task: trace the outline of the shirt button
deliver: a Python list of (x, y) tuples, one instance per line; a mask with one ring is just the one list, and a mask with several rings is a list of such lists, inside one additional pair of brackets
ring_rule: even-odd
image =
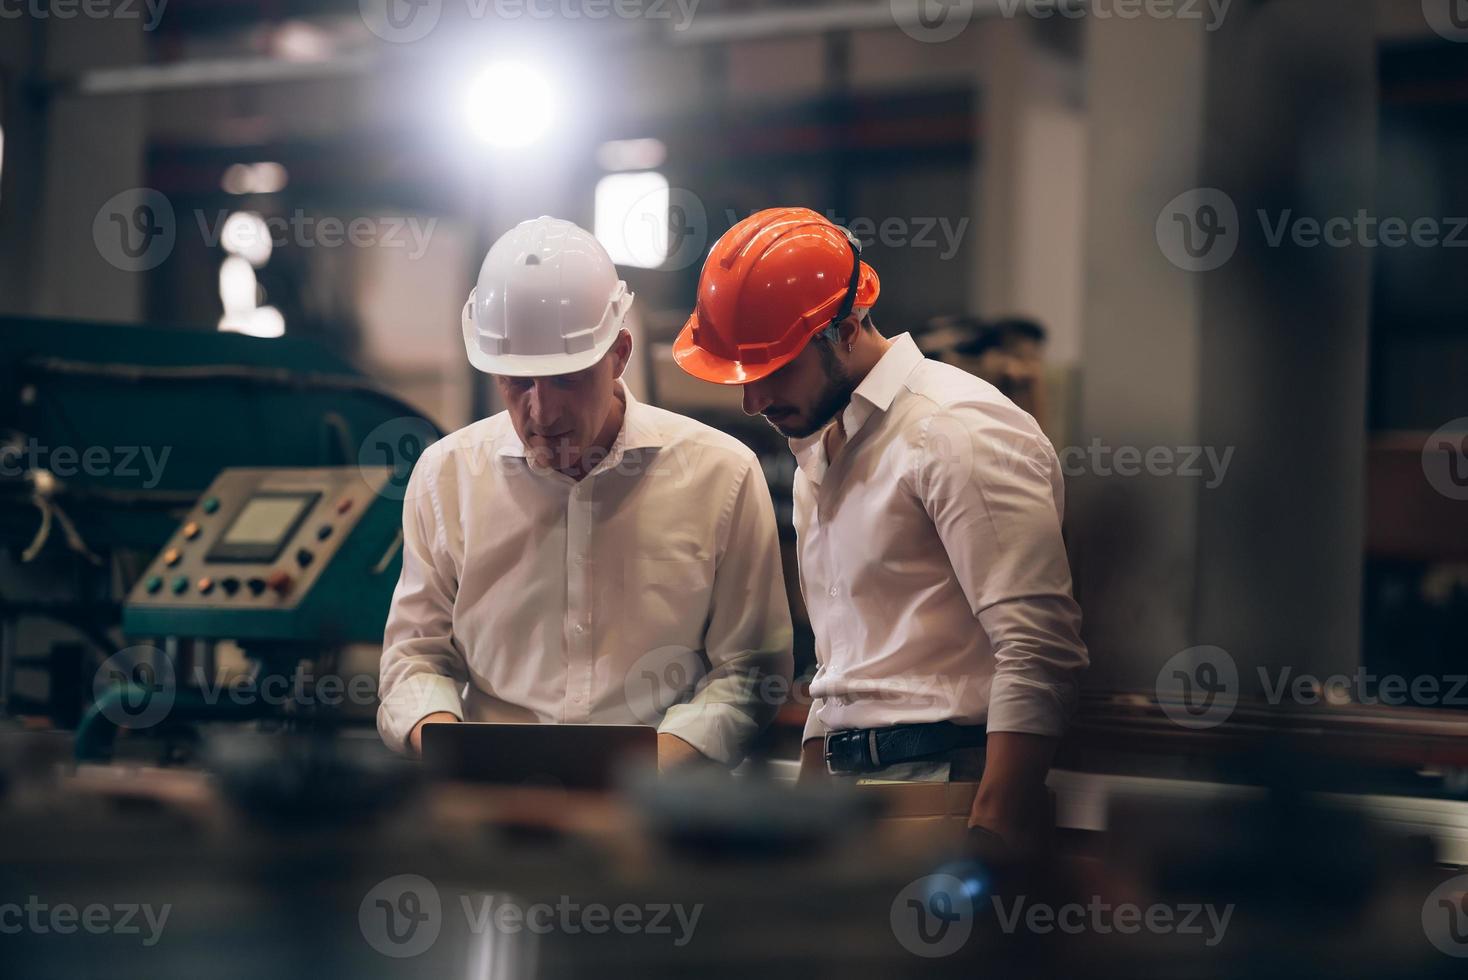
[(575, 625), (574, 630), (577, 634), (583, 634), (585, 631), (585, 626), (579, 623)]
[(838, 594), (838, 589), (836, 586), (832, 586), (829, 591), (829, 595), (832, 597), (836, 597)]

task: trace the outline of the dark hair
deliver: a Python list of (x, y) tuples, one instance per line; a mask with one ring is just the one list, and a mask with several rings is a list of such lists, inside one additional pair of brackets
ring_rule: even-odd
[(1046, 330), (1037, 322), (1028, 318), (1010, 317), (996, 320), (982, 325), (974, 338), (954, 346), (955, 353), (970, 357), (977, 357), (992, 349), (1001, 348), (1014, 339), (1027, 339), (1042, 344), (1046, 341)]
[(1044, 343), (1047, 336), (1046, 331), (1042, 325), (1031, 319), (1019, 317), (1010, 317), (996, 320), (989, 325), (990, 329), (999, 333), (1005, 341), (1016, 337), (1033, 340), (1039, 343)]

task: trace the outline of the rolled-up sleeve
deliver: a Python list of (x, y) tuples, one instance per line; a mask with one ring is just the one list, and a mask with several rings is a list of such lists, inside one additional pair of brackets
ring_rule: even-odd
[(963, 403), (946, 407), (926, 420), (922, 450), (917, 456), (914, 487), (935, 525), (950, 562), (993, 651), (994, 669), (987, 719), (987, 731), (1059, 736), (1076, 701), (1079, 677), (1088, 664), (1088, 654), (1080, 635), (1080, 609), (1074, 600), (1061, 527), (1064, 488), (1056, 453), (1030, 417), (1013, 406)]
[(437, 456), (430, 451), (420, 458), (411, 475), (404, 500), (402, 570), (392, 598), (385, 629), (384, 648), (380, 666), (380, 704), (377, 715), (378, 729), (385, 743), (395, 751), (406, 752), (410, 733), (419, 720), (434, 712), (448, 712), (463, 719), (462, 691), (468, 677), (465, 656), (452, 634), (452, 612), (458, 577), (445, 544), (434, 477)]
[(754, 738), (769, 724), (790, 689), (793, 671), (793, 631), (781, 564), (778, 535), (770, 492), (756, 460), (751, 453), (743, 463), (725, 507), (727, 518), (721, 520), (720, 545), (705, 640), (709, 671), (688, 702), (671, 706), (664, 716), (658, 732), (675, 735), (712, 759), (731, 766), (742, 760)]

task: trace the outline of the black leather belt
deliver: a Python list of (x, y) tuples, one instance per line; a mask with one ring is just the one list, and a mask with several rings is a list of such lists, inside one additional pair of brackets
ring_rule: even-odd
[(825, 760), (831, 773), (873, 772), (894, 764), (919, 760), (942, 754), (955, 749), (983, 746), (987, 738), (983, 725), (959, 725), (949, 721), (871, 729), (844, 730), (829, 733), (825, 738)]

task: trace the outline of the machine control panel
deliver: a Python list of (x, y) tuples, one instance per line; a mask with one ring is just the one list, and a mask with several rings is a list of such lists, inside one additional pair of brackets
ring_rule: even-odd
[[(306, 627), (303, 622), (282, 617), (235, 617), (229, 612), (296, 612), (311, 606), (351, 609), (351, 603), (382, 593), (385, 575), (389, 594), (400, 566), (400, 505), (393, 494), (392, 468), (355, 467), (282, 469), (236, 468), (222, 471), (135, 585), (124, 608), (124, 628), (129, 632), (175, 632), (203, 636), (276, 636), (285, 640)], [(177, 615), (187, 612), (215, 615)]]

